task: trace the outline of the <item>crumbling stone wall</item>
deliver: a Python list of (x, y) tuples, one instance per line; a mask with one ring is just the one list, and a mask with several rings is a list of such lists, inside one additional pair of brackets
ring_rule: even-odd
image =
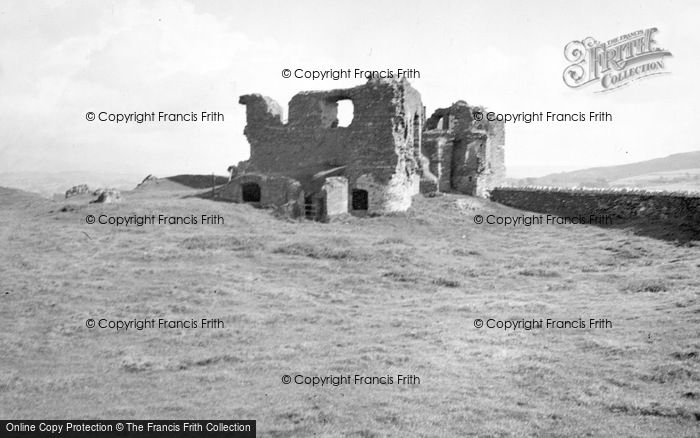
[(503, 122), (491, 122), (484, 120), (474, 120), (473, 112), (487, 113), (482, 107), (470, 107), (465, 101), (458, 101), (450, 107), (436, 110), (426, 122), (426, 131), (423, 135), (424, 149), (430, 160), (430, 171), (437, 176), (439, 190), (444, 192), (453, 191), (484, 197), (488, 195), (489, 190), (501, 183), (505, 176), (504, 151), (505, 131)]
[[(349, 191), (359, 183), (366, 185), (367, 175), (372, 176), (370, 210), (377, 213), (405, 210), (410, 206), (412, 197), (423, 187), (426, 191), (437, 189), (437, 179), (429, 170), (429, 160), (422, 155), (420, 136), (422, 131), (423, 109), (420, 94), (405, 80), (371, 79), (364, 85), (348, 89), (299, 93), (290, 100), (288, 123), (282, 123), (280, 106), (270, 98), (255, 94), (242, 96), (239, 101), (247, 107), (247, 125), (244, 132), (249, 141), (251, 149), (250, 159), (239, 167), (239, 175), (233, 181), (248, 172), (269, 175), (280, 175), (304, 182), (312, 175), (337, 166), (345, 166), (344, 176), (348, 179)], [(350, 99), (354, 107), (354, 118), (348, 127), (338, 127), (337, 101)]]
[[(502, 123), (477, 122), (472, 119), (472, 108), (462, 101), (437, 111), (426, 121), (420, 94), (405, 80), (371, 79), (365, 84), (354, 88), (303, 92), (296, 95), (290, 100), (288, 121), (284, 124), (280, 105), (270, 98), (255, 94), (241, 96), (239, 102), (246, 106), (247, 122), (244, 132), (250, 144), (250, 159), (240, 163), (225, 192), (233, 201), (243, 197), (233, 192), (245, 190), (245, 182), (255, 178), (264, 194), (259, 204), (299, 202), (297, 210), (315, 217), (320, 208), (328, 208), (329, 200), (333, 205), (328, 214), (342, 214), (334, 183), (329, 183), (329, 192), (323, 192), (323, 178), (343, 177), (347, 180), (346, 210), (358, 215), (404, 211), (410, 207), (413, 196), (419, 193), (457, 191), (482, 197), (504, 177), (503, 153), (504, 135)], [(351, 100), (354, 110), (352, 122), (347, 126), (338, 126), (338, 101)], [(292, 196), (276, 184), (297, 184)], [(281, 190), (284, 194), (271, 195), (273, 190)], [(334, 194), (333, 201), (328, 198), (330, 193)]]
[(71, 197), (78, 196), (87, 195), (91, 193), (91, 191), (87, 184), (79, 184), (81, 185), (74, 186), (69, 189), (65, 192), (65, 198), (69, 198)]
[(235, 202), (250, 202), (243, 199), (243, 186), (246, 184), (256, 184), (260, 189), (260, 200), (253, 203), (263, 207), (280, 206), (291, 202), (303, 206), (303, 191), (299, 182), (288, 177), (267, 175), (251, 172), (236, 177), (229, 183), (223, 186), (219, 192), (218, 198)]

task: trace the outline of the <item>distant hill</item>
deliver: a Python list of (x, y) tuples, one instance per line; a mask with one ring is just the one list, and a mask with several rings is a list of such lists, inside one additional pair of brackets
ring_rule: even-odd
[(201, 175), (183, 174), (185, 175), (179, 175), (168, 177), (165, 179), (187, 186), (187, 187), (200, 189), (205, 188), (210, 188), (213, 186), (219, 186), (228, 182), (229, 178), (225, 176)]
[(622, 165), (592, 168), (567, 172), (555, 173), (541, 177), (510, 180), (516, 185), (533, 185), (567, 187), (636, 187), (649, 189), (670, 190), (683, 190), (700, 191), (700, 151), (675, 154), (662, 158)]
[(179, 175), (161, 178), (149, 175), (134, 189), (140, 191), (147, 190), (180, 190), (190, 188), (201, 189), (228, 183), (228, 177), (220, 176), (183, 174), (185, 175)]
[[(0, 173), (0, 186), (14, 188), (29, 192), (37, 193), (46, 198), (52, 198), (55, 194), (58, 198), (62, 198), (66, 191), (72, 187), (81, 184), (87, 184), (91, 189), (104, 188), (115, 188), (122, 191), (132, 190), (144, 178), (142, 173), (113, 173), (82, 171), (68, 171), (66, 172), (16, 172)], [(177, 175), (169, 177), (153, 179), (157, 181), (149, 185), (149, 189), (168, 190), (173, 190), (193, 188), (209, 188), (212, 184), (212, 175)], [(216, 176), (214, 181), (217, 186), (228, 182), (228, 177), (222, 176)]]
[(31, 201), (36, 200), (42, 198), (36, 193), (29, 192), (14, 188), (0, 186), (0, 198), (6, 201)]
[(50, 202), (50, 201), (38, 194), (25, 191), (18, 189), (0, 186), (0, 204), (5, 208), (30, 207), (35, 208)]
[(65, 172), (18, 172), (0, 173), (0, 186), (16, 188), (26, 191), (37, 193), (48, 198), (55, 194), (63, 194), (71, 187), (81, 184), (86, 184), (91, 188), (98, 188), (109, 187), (124, 190), (132, 189), (136, 183), (142, 179), (142, 174), (130, 173), (113, 173), (82, 171), (69, 171)]

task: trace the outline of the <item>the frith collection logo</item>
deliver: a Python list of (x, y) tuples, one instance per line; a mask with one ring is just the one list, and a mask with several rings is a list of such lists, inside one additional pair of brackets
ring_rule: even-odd
[(599, 84), (600, 89), (595, 92), (611, 91), (627, 85), (636, 80), (654, 75), (668, 73), (665, 69), (664, 56), (672, 56), (671, 52), (657, 47), (654, 38), (657, 28), (651, 28), (622, 35), (606, 42), (600, 42), (591, 37), (568, 43), (565, 48), (565, 57), (571, 64), (564, 70), (563, 77), (565, 84), (573, 89), (592, 84)]

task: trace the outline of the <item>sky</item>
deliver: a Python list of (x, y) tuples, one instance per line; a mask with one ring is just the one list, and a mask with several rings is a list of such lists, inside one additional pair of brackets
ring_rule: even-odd
[[(634, 162), (700, 149), (694, 135), (700, 97), (696, 74), (700, 69), (700, 34), (694, 30), (700, 15), (700, 4), (692, 1), (615, 2), (501, 1), (275, 1), (33, 1), (0, 1), (0, 172), (49, 172), (72, 171), (125, 172), (164, 176), (183, 173), (226, 173), (226, 167), (248, 157), (249, 147), (244, 135), (245, 107), (237, 103), (240, 95), (257, 92), (277, 100), (286, 112), (289, 99), (299, 91), (354, 87), (364, 80), (337, 80), (283, 79), (282, 69), (418, 69), (421, 77), (410, 82), (420, 92), (428, 114), (461, 99), (500, 113), (605, 111), (612, 114), (613, 122), (506, 124), (506, 165), (510, 176), (532, 176), (557, 171)], [(561, 76), (568, 63), (564, 56), (565, 44), (588, 37), (605, 40), (650, 27), (657, 27), (656, 44), (674, 54), (664, 59), (668, 74), (650, 77), (613, 92), (595, 94), (591, 88), (569, 89)], [(225, 117), (223, 122), (115, 123), (86, 120), (86, 113), (219, 112)]]

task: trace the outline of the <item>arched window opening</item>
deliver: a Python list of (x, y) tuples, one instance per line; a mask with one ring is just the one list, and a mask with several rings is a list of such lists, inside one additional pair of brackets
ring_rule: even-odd
[(352, 123), (354, 116), (354, 106), (352, 100), (348, 99), (342, 99), (337, 101), (337, 111), (338, 127), (348, 127)]

